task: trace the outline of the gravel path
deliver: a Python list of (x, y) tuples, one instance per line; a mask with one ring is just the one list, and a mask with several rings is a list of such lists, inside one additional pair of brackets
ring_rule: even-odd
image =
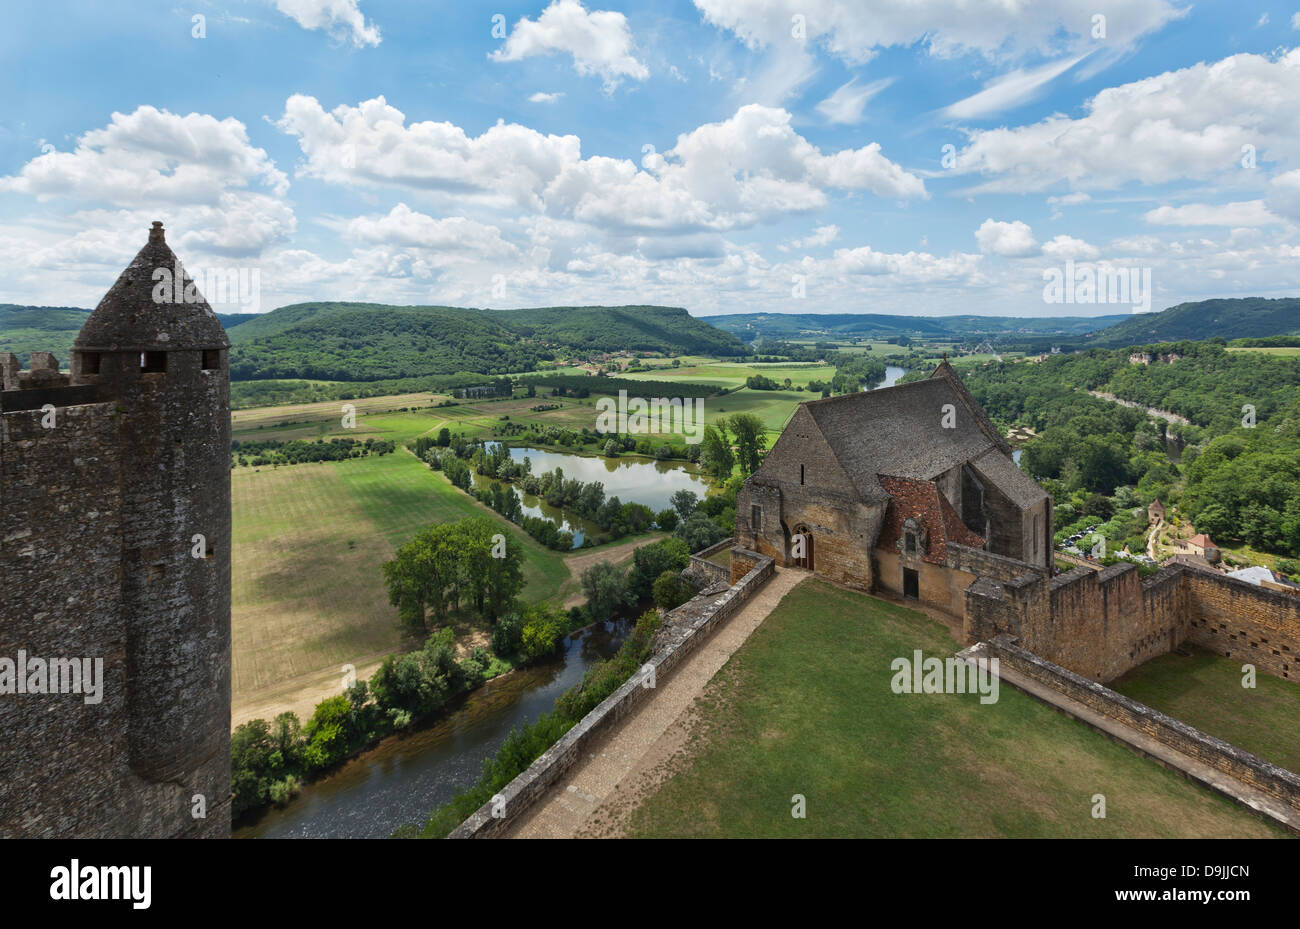
[(593, 745), (587, 757), (577, 763), (546, 793), (512, 824), (504, 837), (559, 838), (618, 833), (620, 821), (657, 782), (666, 762), (681, 750), (688, 732), (692, 704), (715, 674), (784, 597), (811, 573), (801, 569), (777, 569), (776, 575), (764, 585), (740, 611), (726, 621), (665, 679), (660, 679), (653, 697), (624, 719)]

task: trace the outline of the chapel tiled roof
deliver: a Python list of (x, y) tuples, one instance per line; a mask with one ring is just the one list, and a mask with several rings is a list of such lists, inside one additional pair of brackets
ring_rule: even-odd
[[(956, 466), (990, 452), (1001, 456), (1021, 480), (988, 457), (985, 464), (1016, 485), (1015, 498), (1033, 497), (1028, 486), (1038, 487), (1010, 461), (1011, 450), (965, 387), (946, 360), (927, 379), (809, 402), (805, 405), (840, 463), (853, 480), (861, 497), (868, 502), (884, 502), (889, 496), (876, 477), (883, 474), (928, 481)], [(944, 428), (945, 408), (951, 404), (953, 428)], [(1035, 500), (1045, 493), (1039, 488)]]

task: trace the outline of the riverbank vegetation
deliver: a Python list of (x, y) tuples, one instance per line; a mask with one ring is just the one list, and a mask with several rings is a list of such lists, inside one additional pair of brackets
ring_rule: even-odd
[(409, 825), (399, 828), (393, 835), (398, 838), (444, 838), (529, 766), (533, 761), (554, 744), (590, 711), (638, 671), (649, 657), (654, 636), (660, 625), (660, 617), (655, 609), (641, 614), (632, 632), (613, 657), (590, 667), (585, 674), (581, 683), (562, 694), (556, 701), (552, 711), (521, 727), (512, 730), (496, 753), (484, 760), (479, 779), (447, 803), (432, 811), (423, 826)]

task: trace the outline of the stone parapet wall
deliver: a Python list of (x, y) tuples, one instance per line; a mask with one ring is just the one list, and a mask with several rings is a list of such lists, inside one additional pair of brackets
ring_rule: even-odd
[(690, 556), (690, 563), (683, 573), (699, 588), (706, 587), (713, 583), (719, 582), (730, 583), (731, 577), (730, 567), (710, 560), (710, 557), (728, 549), (735, 544), (733, 539), (727, 538)]
[[(598, 705), (500, 792), (496, 804), (486, 803), (452, 832), (448, 838), (489, 838), (500, 834), (582, 757), (594, 741), (653, 694), (652, 680), (656, 683), (697, 648), (720, 623), (735, 613), (774, 573), (773, 559), (738, 548), (733, 550), (733, 572), (738, 560), (753, 565), (737, 583), (720, 595), (698, 596), (665, 615), (665, 624), (656, 639), (656, 648), (646, 666)], [(494, 805), (503, 815), (493, 816)]]

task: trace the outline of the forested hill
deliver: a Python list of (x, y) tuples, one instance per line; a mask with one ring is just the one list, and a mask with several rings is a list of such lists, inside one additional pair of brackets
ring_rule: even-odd
[(748, 354), (749, 349), (733, 335), (689, 314), (683, 307), (643, 306), (553, 307), (498, 311), (488, 311), (521, 336), (538, 339), (586, 350), (601, 351), (629, 350), (662, 352), (666, 354), (695, 354), (724, 356)]
[[(0, 352), (13, 352), (19, 355), (24, 365), (28, 364), (30, 351), (52, 351), (65, 369), (69, 363), (72, 343), (91, 311), (85, 308), (0, 304)], [(218, 317), (227, 330), (253, 317), (249, 315), (227, 314), (217, 313)]]
[(747, 348), (736, 339), (690, 316), (684, 309), (652, 306), (616, 307), (554, 307), (504, 311), (433, 306), (395, 306), (359, 303), (313, 303), (284, 306), (247, 322), (232, 332), (232, 379), (297, 377), (330, 380), (367, 380), (469, 372), (492, 375), (531, 370), (559, 350), (600, 351), (656, 351), (671, 354), (744, 354)]
[(1252, 297), (1229, 299), (1216, 299), (1176, 305), (1158, 313), (1138, 314), (1100, 332), (1088, 340), (1090, 344), (1114, 347), (1184, 340), (1201, 340), (1219, 337), (1227, 339), (1295, 334), (1300, 332), (1300, 298), (1282, 298), (1272, 299)]
[(878, 314), (859, 314), (757, 313), (701, 317), (706, 322), (750, 342), (757, 339), (780, 340), (807, 338), (888, 338), (894, 336), (941, 338), (965, 338), (973, 336), (1051, 335), (1057, 334), (1078, 336), (1102, 329), (1129, 318), (1127, 314), (1086, 317), (1003, 317), (968, 315), (927, 317)]

